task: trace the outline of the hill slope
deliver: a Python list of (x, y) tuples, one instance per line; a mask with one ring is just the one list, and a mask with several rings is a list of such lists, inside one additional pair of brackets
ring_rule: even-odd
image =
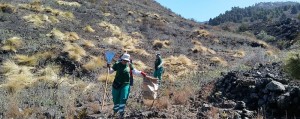
[[(187, 103), (191, 95), (205, 82), (219, 75), (221, 71), (236, 69), (240, 70), (249, 68), (258, 62), (264, 62), (276, 60), (277, 49), (251, 36), (247, 36), (226, 32), (219, 28), (200, 24), (185, 19), (162, 7), (153, 0), (125, 0), (121, 2), (117, 0), (77, 0), (76, 2), (56, 0), (27, 1), (19, 0), (1, 0), (0, 5), (0, 19), (1, 61), (0, 90), (1, 95), (0, 100), (0, 115), (4, 117), (23, 118), (64, 118), (75, 117), (80, 118), (90, 116), (107, 118), (110, 113), (111, 105), (111, 99), (110, 94), (107, 100), (102, 100), (104, 83), (106, 72), (104, 52), (108, 50), (114, 51), (119, 55), (125, 51), (130, 53), (137, 68), (147, 71), (150, 75), (153, 71), (154, 55), (158, 51), (162, 53), (165, 63), (164, 85), (161, 89), (160, 99), (155, 105), (155, 109), (167, 114), (161, 115), (156, 115), (152, 117), (162, 117), (173, 118), (179, 116), (183, 118), (191, 118), (196, 116), (198, 109), (186, 109), (176, 105), (182, 105)], [(133, 98), (128, 105), (128, 115), (139, 115), (149, 110), (145, 101), (140, 101), (141, 94), (138, 85), (142, 81), (137, 79), (131, 93)], [(104, 110), (99, 109), (101, 103), (107, 103)], [(110, 75), (109, 80), (113, 81), (113, 75)], [(174, 115), (172, 111), (179, 112)], [(171, 101), (166, 102), (167, 98)], [(178, 91), (182, 93), (174, 93)], [(139, 113), (135, 110), (139, 109)]]
[(265, 41), (281, 49), (287, 49), (285, 48), (295, 47), (294, 44), (299, 40), (298, 36), (299, 26), (298, 24), (299, 20), (299, 12), (300, 4), (296, 2), (273, 2), (275, 3), (269, 2), (271, 3), (260, 3), (250, 7), (242, 8), (235, 7), (230, 11), (228, 11), (224, 14), (222, 14), (215, 18), (210, 20), (209, 23), (211, 25), (220, 25), (224, 30), (228, 30), (232, 31), (233, 30), (239, 32), (250, 32), (256, 36), (257, 38)]

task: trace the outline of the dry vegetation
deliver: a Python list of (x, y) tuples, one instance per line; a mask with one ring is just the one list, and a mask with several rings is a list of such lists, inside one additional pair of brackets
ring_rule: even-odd
[(197, 64), (190, 59), (184, 55), (181, 55), (177, 56), (171, 56), (164, 59), (164, 65), (168, 70), (164, 73), (165, 79), (175, 80), (175, 78), (186, 75), (193, 72), (193, 71), (197, 69)]
[(200, 53), (205, 55), (206, 54), (216, 54), (216, 52), (215, 51), (204, 46), (202, 44), (200, 41), (193, 40), (192, 42), (194, 45), (194, 47), (190, 50), (194, 53)]
[(64, 49), (63, 51), (68, 53), (68, 57), (73, 60), (76, 61), (80, 62), (80, 61), (82, 58), (83, 57), (87, 55), (86, 52), (82, 47), (75, 43), (66, 42), (65, 45)]
[(158, 40), (154, 40), (153, 45), (154, 48), (170, 48), (171, 43), (170, 42), (169, 40), (163, 40), (165, 41)]
[(224, 67), (228, 66), (228, 65), (227, 61), (222, 58), (218, 57), (213, 57), (209, 60), (216, 64)]
[(135, 53), (140, 55), (149, 56), (150, 54), (146, 51), (144, 49), (136, 48), (136, 47), (140, 42), (140, 40), (138, 39), (136, 39), (130, 36), (126, 33), (122, 32), (120, 28), (117, 26), (113, 24), (108, 23), (103, 21), (104, 22), (99, 23), (100, 26), (106, 28), (106, 30), (110, 31), (114, 37), (112, 37), (104, 38), (103, 40), (106, 44), (111, 45), (121, 45), (119, 46), (123, 47), (123, 51), (127, 51), (129, 53)]
[(0, 48), (5, 51), (10, 51), (17, 52), (18, 49), (22, 46), (23, 42), (21, 38), (17, 37), (14, 37), (10, 38), (6, 40), (5, 40), (1, 43), (4, 45)]
[(80, 6), (82, 5), (77, 2), (69, 2), (60, 0), (56, 0), (56, 3), (60, 5), (66, 6), (77, 7), (82, 7)]

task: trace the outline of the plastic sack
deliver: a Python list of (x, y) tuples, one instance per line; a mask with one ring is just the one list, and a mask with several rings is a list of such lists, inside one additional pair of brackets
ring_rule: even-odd
[(158, 78), (155, 78), (148, 76), (144, 78), (143, 77), (142, 90), (142, 94), (144, 99), (146, 99), (153, 100), (157, 98), (158, 84)]

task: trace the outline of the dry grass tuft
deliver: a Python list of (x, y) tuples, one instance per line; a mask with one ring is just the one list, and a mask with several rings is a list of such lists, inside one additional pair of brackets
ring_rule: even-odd
[(200, 29), (202, 30), (197, 30), (192, 33), (194, 34), (198, 37), (202, 37), (207, 38), (211, 35), (210, 34), (207, 30)]
[(177, 57), (173, 56), (171, 56), (167, 58), (164, 59), (164, 64), (166, 68), (167, 69), (169, 70), (165, 73), (168, 74), (169, 74), (170, 77), (177, 76), (183, 76), (183, 75), (193, 71), (197, 69), (197, 64), (194, 64), (194, 61), (191, 60), (184, 55), (181, 55)]
[(68, 57), (73, 60), (80, 62), (80, 61), (84, 55), (85, 56), (86, 56), (86, 52), (82, 47), (75, 43), (72, 43), (66, 42), (63, 51), (68, 53)]
[(45, 82), (47, 82), (48, 85), (52, 86), (56, 85), (59, 81), (60, 77), (59, 79), (58, 73), (60, 72), (61, 68), (59, 66), (55, 65), (47, 65), (46, 67), (42, 69), (37, 72), (37, 80)]
[(10, 38), (6, 40), (5, 40), (1, 43), (3, 43), (3, 46), (0, 48), (5, 51), (10, 51), (17, 52), (17, 48), (18, 49), (22, 46), (23, 42), (21, 39), (22, 38), (17, 37), (13, 37), (11, 38)]
[(174, 103), (178, 105), (183, 105), (187, 103), (189, 99), (189, 98), (192, 94), (192, 89), (190, 87), (186, 87), (182, 90), (176, 91), (174, 94)]
[(145, 100), (144, 99), (143, 104), (149, 107), (153, 106), (154, 107), (158, 109), (166, 109), (171, 105), (169, 101), (170, 99), (166, 96), (164, 96), (158, 99), (159, 100), (154, 100), (154, 103), (153, 100)]
[(91, 56), (91, 60), (85, 64), (84, 63), (83, 68), (89, 71), (93, 71), (102, 67), (105, 65), (105, 60), (101, 57)]
[(11, 13), (9, 14), (14, 13), (16, 12), (16, 8), (13, 6), (9, 4), (4, 4), (0, 3), (0, 12), (7, 13)]
[(50, 16), (43, 14), (30, 14), (28, 15), (23, 17), (23, 20), (24, 18), (27, 22), (32, 23), (36, 26), (40, 27), (44, 27), (42, 26), (45, 25), (45, 23), (59, 23), (60, 21), (54, 16)]
[(94, 42), (87, 40), (83, 40), (83, 44), (82, 45), (89, 48), (95, 47), (95, 46)]
[(34, 68), (25, 66), (19, 66), (14, 63), (14, 62), (7, 60), (9, 61), (4, 62), (2, 66), (3, 72), (2, 72), (6, 79), (2, 85), (1, 83), (1, 87), (5, 87), (9, 93), (15, 93), (30, 85), (32, 83), (36, 81), (34, 77), (34, 76), (31, 71)]
[(40, 12), (44, 11), (44, 9), (42, 5), (41, 6), (41, 1), (39, 0), (34, 0), (34, 1), (28, 4), (21, 4), (17, 5), (20, 7), (18, 8), (29, 10), (36, 12)]
[(104, 43), (111, 45), (119, 45), (123, 47), (122, 49), (125, 51), (132, 52), (130, 53), (135, 53), (146, 56), (147, 56), (151, 55), (146, 51), (142, 49), (137, 48), (135, 47), (139, 44), (139, 40), (134, 38), (130, 36), (126, 33), (123, 33), (119, 27), (113, 24), (108, 23), (103, 21), (104, 22), (99, 23), (100, 26), (105, 28), (109, 31), (115, 36), (112, 37), (104, 38)]
[(55, 28), (48, 34), (46, 35), (52, 37), (50, 38), (55, 38), (60, 40), (64, 40), (65, 38), (65, 34), (63, 33), (59, 30)]
[(21, 4), (17, 5), (20, 7), (18, 8), (34, 11), (39, 13), (43, 12), (50, 13), (54, 16), (59, 16), (67, 20), (73, 20), (75, 17), (73, 13), (71, 12), (66, 11), (62, 11), (58, 9), (54, 9), (48, 6), (46, 7), (42, 6), (40, 1), (36, 1), (38, 2), (33, 2), (29, 4)]
[(55, 38), (60, 40), (71, 41), (75, 41), (80, 39), (80, 38), (76, 32), (68, 32), (64, 33), (59, 30), (55, 28), (48, 34), (46, 35), (52, 37), (50, 38)]
[(66, 32), (65, 35), (65, 39), (63, 40), (74, 41), (81, 39), (80, 38), (76, 32)]
[(237, 51), (234, 55), (231, 56), (238, 58), (242, 58), (245, 57), (246, 53), (245, 55), (245, 51), (241, 50)]
[(34, 66), (38, 64), (38, 57), (33, 56), (21, 55), (17, 55), (13, 58), (17, 61), (17, 63), (21, 65)]
[(135, 61), (133, 61), (133, 64), (134, 68), (139, 69), (137, 70), (145, 71), (143, 70), (148, 69), (151, 67), (149, 67), (141, 61), (139, 60)]
[(170, 41), (166, 40), (162, 41), (158, 40), (154, 40), (153, 45), (154, 48), (164, 48), (162, 47), (167, 48), (169, 48), (171, 44)]
[(92, 33), (96, 31), (89, 25), (88, 25), (82, 29), (84, 30), (84, 31)]
[(215, 63), (224, 67), (228, 66), (228, 65), (227, 61), (219, 57), (213, 57), (209, 60), (212, 61), (214, 63)]
[(101, 21), (103, 22), (99, 23), (99, 26), (103, 27), (110, 31), (110, 33), (111, 31), (113, 35), (117, 36), (122, 34), (122, 33), (121, 29), (117, 26), (113, 24), (107, 23), (109, 22)]
[[(108, 83), (112, 83), (114, 81), (115, 75), (115, 71), (113, 74), (109, 74), (108, 77), (107, 83), (108, 81)], [(106, 79), (107, 73), (103, 74), (101, 74), (98, 78), (98, 80), (102, 82), (106, 82)]]
[(58, 0), (55, 2), (59, 5), (67, 6), (76, 7), (82, 7), (80, 6), (82, 5), (77, 2), (70, 2), (59, 0)]
[(190, 50), (194, 53), (209, 54), (216, 54), (216, 52), (215, 51), (204, 46), (202, 44), (200, 41), (192, 40), (192, 42), (194, 45), (194, 47)]

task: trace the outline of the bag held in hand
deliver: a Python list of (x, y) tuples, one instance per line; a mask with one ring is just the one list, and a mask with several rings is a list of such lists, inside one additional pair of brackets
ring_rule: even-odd
[(158, 79), (159, 78), (154, 78), (150, 76), (146, 76), (143, 80), (142, 89), (143, 98), (146, 99), (153, 100), (157, 98), (158, 82), (157, 83)]

